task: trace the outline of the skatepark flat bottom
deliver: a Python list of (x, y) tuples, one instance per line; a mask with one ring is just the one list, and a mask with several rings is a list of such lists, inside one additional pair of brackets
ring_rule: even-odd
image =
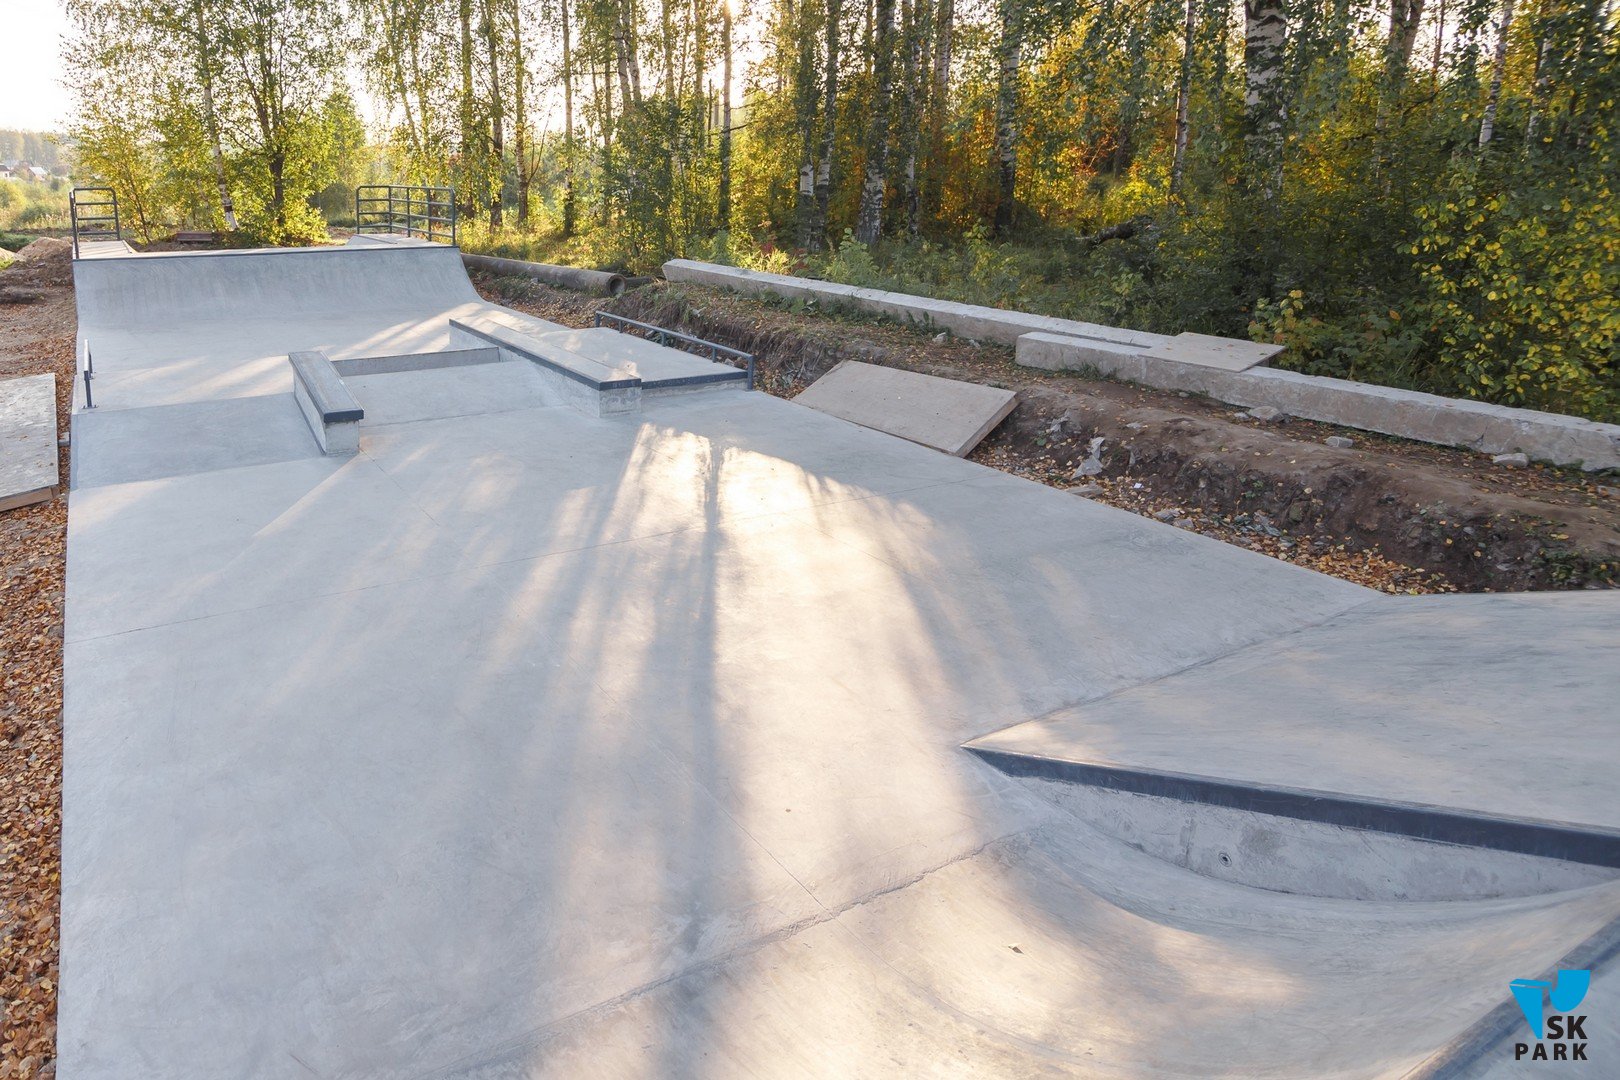
[[(1372, 592), (750, 392), (671, 396), (607, 419), (548, 404), (521, 365), (501, 363), (350, 379), (367, 410), (355, 456), (149, 464), (132, 437), (113, 468), (95, 444), (69, 515), (59, 1077), (228, 1077), (1391, 1076), (1407, 1073), (1620, 914), (1620, 883), (1455, 902), (1358, 901), (1267, 891), (1190, 872), (1103, 834), (962, 748), (967, 741), (1391, 605)], [(348, 343), (334, 314), (321, 333), (352, 356), (377, 329), (359, 319)], [(208, 334), (228, 338), (228, 320), (199, 326), (185, 353), (206, 358)]]

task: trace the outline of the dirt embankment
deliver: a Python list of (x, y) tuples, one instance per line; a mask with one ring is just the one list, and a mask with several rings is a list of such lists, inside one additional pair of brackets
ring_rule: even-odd
[[(1488, 456), (1296, 420), (1264, 423), (1217, 401), (1074, 375), (1036, 372), (1015, 365), (1010, 349), (924, 334), (898, 325), (739, 298), (697, 288), (654, 284), (609, 301), (505, 280), (480, 282), (490, 297), (556, 321), (585, 326), (598, 308), (684, 331), (756, 354), (765, 390), (789, 397), (846, 358), (1014, 388), (1022, 394), (1018, 408), (973, 455), (975, 460), (1287, 559), (1393, 591), (1499, 591), (1613, 586), (1620, 582), (1620, 478), (1535, 465), (1518, 469), (1495, 465)], [(1075, 475), (1100, 437), (1100, 472)], [(1327, 437), (1350, 438), (1353, 447), (1328, 446)]]

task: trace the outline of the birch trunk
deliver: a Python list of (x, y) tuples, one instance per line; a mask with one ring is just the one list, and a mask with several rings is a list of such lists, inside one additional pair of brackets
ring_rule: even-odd
[(1172, 196), (1180, 196), (1183, 187), (1187, 150), (1190, 133), (1190, 89), (1193, 66), (1193, 53), (1195, 40), (1197, 0), (1187, 0), (1183, 31), (1183, 44), (1178, 81), (1176, 120), (1173, 155), (1169, 189)]
[(1268, 203), (1278, 197), (1282, 184), (1282, 162), (1286, 117), (1284, 65), (1287, 36), (1286, 13), (1279, 0), (1245, 0), (1246, 29), (1245, 42), (1245, 144), (1249, 182)]
[(1001, 34), (998, 49), (998, 86), (996, 104), (995, 151), (998, 182), (998, 193), (992, 230), (997, 237), (1004, 237), (1012, 230), (1015, 220), (1015, 204), (1017, 180), (1017, 141), (1019, 118), (1019, 69), (1023, 39), (1023, 14), (1020, 0), (1000, 0)]
[(1510, 29), (1515, 11), (1515, 0), (1504, 0), (1501, 19), (1498, 29), (1487, 100), (1482, 117), (1478, 142), (1481, 151), (1492, 141), (1505, 73)]
[(228, 183), (217, 117), (213, 99), (213, 52), (207, 28), (204, 0), (196, 0), (194, 7), (197, 31), (198, 63), (203, 115), (211, 147), (212, 162), (219, 193), (223, 217), (228, 231), (235, 232), (239, 228)]
[(892, 86), (894, 0), (875, 0), (873, 7), (873, 69), (875, 81), (872, 122), (870, 127), (855, 239), (866, 245), (874, 244), (880, 236), (887, 178)]

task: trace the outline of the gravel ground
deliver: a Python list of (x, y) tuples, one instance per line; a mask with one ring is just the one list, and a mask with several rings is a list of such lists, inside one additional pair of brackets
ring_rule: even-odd
[[(66, 496), (0, 513), (0, 995), (5, 1002), (4, 1025), (0, 1032), (0, 1079), (54, 1076), (60, 850), (62, 654)], [(18, 262), (0, 274), (0, 287), (40, 294), (40, 301), (0, 305), (0, 379), (53, 371), (57, 373), (59, 425), (64, 432), (71, 404), (74, 316), (67, 243), (42, 239), (24, 249)], [(68, 459), (65, 449), (61, 456), (61, 486), (66, 491)]]

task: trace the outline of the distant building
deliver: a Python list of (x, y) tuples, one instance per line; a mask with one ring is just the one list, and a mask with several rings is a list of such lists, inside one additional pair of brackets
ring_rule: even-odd
[(16, 181), (21, 179), (13, 168), (6, 166), (0, 166), (0, 180), (5, 180)]

